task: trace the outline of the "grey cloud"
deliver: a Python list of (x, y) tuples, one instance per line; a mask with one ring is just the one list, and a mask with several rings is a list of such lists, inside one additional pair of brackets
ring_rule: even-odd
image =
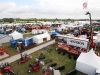
[[(61, 4), (59, 8), (59, 4), (60, 4), (59, 2), (56, 6), (56, 2), (54, 6), (53, 4), (55, 3), (52, 4), (51, 0), (50, 3), (44, 4), (46, 6), (44, 7), (36, 7), (32, 6), (34, 7), (26, 6), (18, 6), (14, 3), (13, 2), (5, 3), (0, 3), (0, 7), (1, 5), (0, 10), (1, 18), (10, 17), (14, 18), (18, 17), (23, 18), (35, 18), (33, 17), (38, 18), (77, 18), (75, 19), (80, 18), (84, 18), (82, 19), (87, 18), (89, 17), (83, 14), (85, 14), (87, 10), (85, 10), (83, 9), (81, 4), (71, 6), (73, 5), (71, 4), (72, 5), (68, 4), (67, 4), (63, 2), (65, 4)], [(92, 6), (87, 7), (90, 9), (87, 9), (91, 12), (92, 16), (92, 18), (100, 18), (99, 16), (100, 14), (100, 10), (98, 6), (100, 5), (94, 5)], [(47, 0), (42, 0), (42, 1), (46, 1), (47, 3)], [(42, 2), (44, 3), (46, 2)], [(70, 3), (69, 1), (68, 3)], [(49, 4), (51, 5), (48, 5)], [(81, 7), (78, 7), (79, 6)]]

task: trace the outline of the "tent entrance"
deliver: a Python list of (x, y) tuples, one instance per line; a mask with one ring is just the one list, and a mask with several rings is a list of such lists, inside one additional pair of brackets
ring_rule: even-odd
[(47, 40), (47, 38), (43, 38), (43, 42), (46, 42)]

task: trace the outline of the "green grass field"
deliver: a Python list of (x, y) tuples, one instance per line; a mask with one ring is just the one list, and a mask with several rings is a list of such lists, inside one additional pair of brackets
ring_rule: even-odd
[(30, 37), (34, 36), (34, 33), (33, 35), (30, 31), (28, 34), (24, 34), (23, 37)]
[[(43, 53), (44, 54), (46, 58), (41, 61), (44, 61), (48, 59), (52, 59), (54, 61), (46, 64), (47, 67), (51, 64), (55, 62), (57, 63), (57, 66), (53, 67), (56, 68), (63, 65), (65, 66), (65, 69), (60, 72), (62, 73), (60, 74), (65, 75), (65, 73), (67, 73), (71, 70), (75, 69), (76, 61), (77, 60), (72, 59), (74, 58), (70, 59), (68, 58), (68, 54), (67, 53), (64, 55), (61, 54), (63, 53), (60, 54), (59, 55), (57, 50), (55, 50), (55, 47), (51, 45), (52, 46), (48, 46), (46, 50), (40, 49), (42, 50), (39, 50), (31, 54), (32, 55), (32, 59), (29, 59), (29, 61), (25, 63), (19, 64), (18, 65), (18, 60), (12, 63), (11, 62), (12, 70), (19, 75), (42, 75), (42, 70), (41, 68), (40, 70), (36, 72), (37, 71), (33, 71), (30, 73), (28, 73), (28, 69), (29, 63), (33, 63), (34, 62), (36, 58), (38, 58), (41, 53)], [(82, 72), (77, 72), (77, 74), (75, 75), (86, 75), (82, 73), (80, 73)], [(51, 48), (51, 52), (50, 50)], [(41, 67), (42, 68), (42, 64)], [(6, 75), (5, 73), (4, 75)]]
[(26, 37), (31, 37), (36, 35), (40, 35), (38, 34), (33, 34), (30, 32), (29, 31), (27, 35), (27, 33), (23, 35), (24, 39)]

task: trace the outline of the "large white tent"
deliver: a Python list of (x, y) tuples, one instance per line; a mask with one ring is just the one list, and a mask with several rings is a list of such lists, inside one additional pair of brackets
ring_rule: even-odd
[(77, 60), (76, 65), (76, 70), (77, 70), (89, 75), (95, 75), (96, 71), (96, 70), (100, 69), (100, 57), (98, 57), (94, 52), (92, 48), (88, 53), (81, 53)]
[(45, 33), (47, 31), (43, 29), (39, 29), (38, 32), (39, 33)]
[(16, 40), (22, 38), (23, 38), (23, 34), (20, 33), (16, 31), (15, 31), (12, 33), (8, 35), (12, 37), (12, 39)]
[(35, 42), (37, 44), (43, 43), (45, 39), (45, 41), (51, 40), (50, 39), (50, 35), (48, 33), (44, 33), (44, 34), (37, 35), (32, 37), (33, 38), (33, 42)]
[(32, 34), (38, 34), (38, 30), (34, 29), (33, 31), (32, 29)]
[(36, 34), (40, 33), (41, 34), (46, 32), (46, 30), (44, 29), (34, 29), (33, 31), (32, 29), (32, 34)]

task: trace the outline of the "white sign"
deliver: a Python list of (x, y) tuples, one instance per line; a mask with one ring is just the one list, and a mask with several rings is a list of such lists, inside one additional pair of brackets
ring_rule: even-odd
[(70, 45), (78, 47), (87, 49), (88, 45), (88, 41), (79, 39), (71, 38), (67, 38), (67, 45)]

